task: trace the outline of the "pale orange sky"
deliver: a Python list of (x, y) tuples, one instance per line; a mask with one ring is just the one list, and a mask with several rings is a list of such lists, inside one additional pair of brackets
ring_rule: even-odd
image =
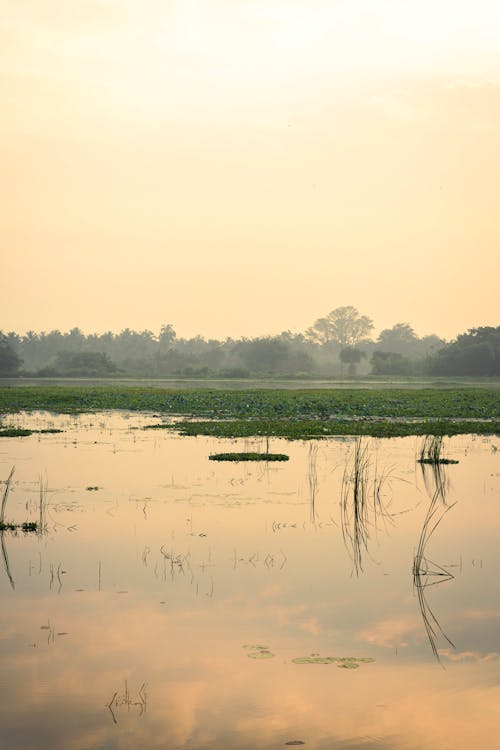
[(374, 319), (377, 330), (407, 320), (420, 335), (434, 332), (449, 338), (471, 326), (498, 324), (500, 109), (500, 4), (495, 0), (155, 0), (0, 0), (0, 221), (3, 331), (80, 327), (86, 332), (159, 327), (170, 321), (179, 335), (216, 337), (273, 334), (285, 329), (302, 331), (334, 307), (351, 304)]

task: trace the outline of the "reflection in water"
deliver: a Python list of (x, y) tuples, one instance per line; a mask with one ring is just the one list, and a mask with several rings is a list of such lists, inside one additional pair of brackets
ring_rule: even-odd
[(420, 464), (426, 489), (430, 495), (430, 503), (421, 529), (416, 552), (413, 562), (413, 583), (416, 593), (422, 618), (433, 654), (440, 661), (437, 640), (440, 633), (449, 645), (455, 649), (454, 644), (445, 633), (427, 601), (425, 593), (427, 587), (451, 581), (455, 577), (447, 570), (429, 559), (426, 555), (427, 547), (431, 538), (445, 516), (456, 504), (448, 505), (446, 497), (449, 486), (449, 481), (442, 464), (438, 462), (430, 464)]
[(5, 533), (2, 529), (0, 532), (0, 540), (2, 552), (2, 557), (5, 570), (11, 586), (14, 591), (15, 588), (15, 583), (13, 577), (11, 573), (7, 549), (5, 542)]
[[(498, 480), (490, 443), (454, 437), (454, 446), (469, 453), (457, 468), (453, 500), (460, 501), (445, 523), (437, 524), (447, 508), (445, 475), (435, 480), (428, 467), (429, 504), (416, 555), (412, 554), (421, 521), (414, 509), (422, 506), (415, 483), (415, 440), (329, 440), (276, 445), (291, 456), (287, 466), (212, 465), (207, 455), (227, 447), (227, 442), (208, 438), (181, 438), (168, 432), (130, 430), (147, 422), (143, 415), (123, 414), (53, 418), (66, 433), (2, 444), (0, 476), (6, 476), (15, 457), (19, 491), (11, 495), (8, 508), (17, 514), (39, 507), (39, 475), (51, 477), (45, 535), (4, 536), (0, 582), (0, 745), (1, 749), (101, 750), (174, 749), (179, 750), (271, 750), (299, 740), (315, 750), (346, 748), (421, 750), (492, 750), (500, 688), (499, 612), (489, 599), (498, 559)], [(437, 649), (446, 670), (439, 669), (430, 650), (415, 599), (436, 640), (448, 643), (427, 603), (430, 585), (452, 579), (444, 562), (459, 546), (463, 567), (440, 599), (439, 620), (455, 623), (453, 637), (461, 651)], [(241, 644), (269, 644), (275, 657), (246, 656)], [(19, 422), (38, 421), (41, 428), (48, 416), (20, 415)], [(414, 597), (407, 572), (414, 557)], [(343, 478), (347, 444), (352, 446)], [(376, 549), (377, 564), (366, 564)], [(233, 441), (236, 450), (245, 448), (243, 441)], [(430, 550), (439, 539), (439, 556)]]
[(131, 709), (137, 711), (139, 716), (143, 716), (147, 709), (147, 695), (146, 690), (147, 684), (143, 681), (135, 696), (131, 694), (129, 688), (127, 680), (124, 680), (124, 691), (115, 691), (107, 706), (112, 718), (114, 724), (118, 724), (118, 719), (119, 711), (124, 708), (129, 714)]
[(361, 437), (355, 437), (353, 449), (349, 454), (343, 472), (341, 491), (341, 525), (344, 543), (353, 563), (354, 572), (358, 575), (363, 571), (363, 554), (369, 552), (368, 545), (371, 531), (377, 534), (381, 520), (387, 528), (387, 522), (393, 523), (393, 515), (389, 512), (387, 499), (385, 495), (386, 486), (393, 477), (387, 469), (380, 471), (370, 452), (370, 443)]
[(318, 445), (315, 443), (310, 443), (308, 447), (308, 478), (310, 507), (310, 520), (313, 525), (316, 521), (316, 506), (315, 504), (318, 487), (317, 466)]

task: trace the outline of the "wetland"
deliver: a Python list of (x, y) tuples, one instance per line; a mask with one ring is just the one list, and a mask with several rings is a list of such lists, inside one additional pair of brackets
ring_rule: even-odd
[[(226, 392), (22, 387), (0, 389), (2, 425), (14, 433), (0, 441), (0, 497), (6, 496), (5, 519), (18, 527), (1, 530), (0, 701), (0, 747), (39, 750), (163, 748), (274, 748), (301, 744), (311, 748), (492, 749), (496, 746), (496, 707), (500, 698), (499, 606), (497, 600), (500, 483), (497, 392), (488, 389), (432, 391), (242, 391)], [(351, 427), (351, 434), (313, 433), (277, 434), (260, 426), (304, 420), (318, 427), (337, 423)], [(407, 424), (410, 434), (396, 437), (355, 433), (356, 424)], [(187, 427), (201, 421), (207, 425), (250, 424), (247, 433), (224, 436)], [(221, 454), (285, 454), (287, 461), (213, 461), (209, 457)], [(490, 425), (482, 435), (463, 425)], [(462, 423), (460, 433), (435, 427)], [(434, 428), (439, 440), (424, 439)], [(37, 524), (28, 534), (23, 523)]]

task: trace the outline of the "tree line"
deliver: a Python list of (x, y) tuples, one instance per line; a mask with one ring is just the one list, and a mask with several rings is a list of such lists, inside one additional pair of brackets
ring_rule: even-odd
[(235, 378), (266, 377), (327, 378), (365, 376), (459, 375), (478, 376), (500, 375), (500, 327), (473, 328), (448, 342), (434, 334), (419, 338), (408, 323), (399, 323), (382, 331), (375, 340), (371, 338), (374, 326), (373, 321), (351, 306), (336, 308), (318, 320), (304, 332), (296, 334), (286, 331), (274, 336), (219, 340), (200, 337), (178, 338), (172, 324), (163, 325), (158, 335), (149, 330), (135, 331), (127, 328), (119, 333), (85, 334), (77, 327), (64, 334), (58, 330), (38, 333), (29, 330), (25, 335), (0, 331), (0, 377), (32, 376), (43, 377), (89, 377), (122, 376), (160, 378), (164, 377)]

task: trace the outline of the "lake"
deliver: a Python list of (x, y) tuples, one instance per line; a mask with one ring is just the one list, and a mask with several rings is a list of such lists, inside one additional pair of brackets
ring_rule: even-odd
[(498, 595), (500, 516), (499, 438), (464, 435), (445, 440), (445, 456), (459, 463), (434, 467), (417, 464), (422, 438), (330, 438), (320, 441), (270, 440), (269, 450), (290, 455), (284, 463), (215, 463), (208, 456), (221, 451), (265, 451), (265, 440), (181, 437), (171, 431), (141, 429), (159, 420), (151, 415), (121, 412), (60, 416), (41, 413), (11, 415), (6, 422), (35, 429), (60, 428), (63, 432), (0, 441), (0, 480), (16, 467), (4, 517), (19, 522), (39, 519), (40, 492), (45, 505), (42, 533), (2, 532), (0, 643), (0, 748), (22, 750), (264, 749), (300, 745), (310, 748), (461, 750), (497, 748), (500, 695), (500, 603)]

